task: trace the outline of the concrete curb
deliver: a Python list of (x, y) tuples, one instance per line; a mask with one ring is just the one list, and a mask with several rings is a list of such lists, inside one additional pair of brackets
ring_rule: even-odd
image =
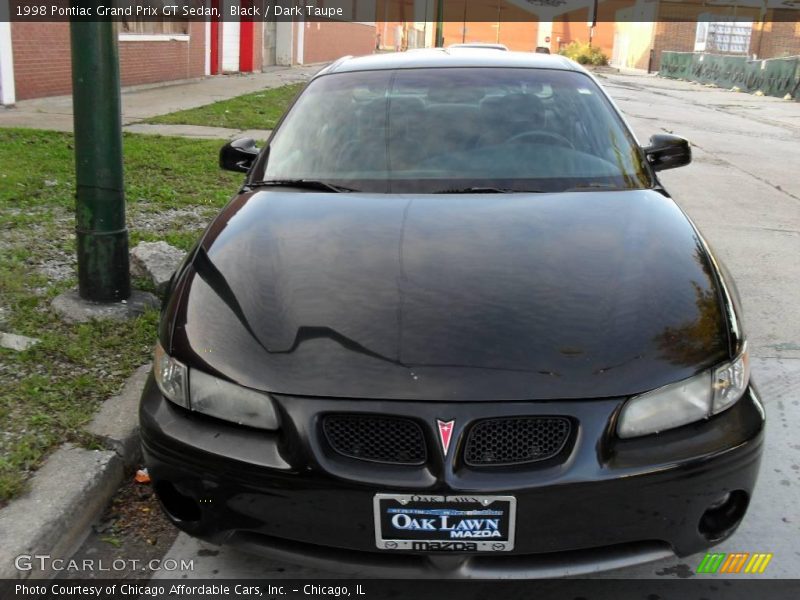
[[(135, 465), (140, 457), (137, 408), (140, 394), (150, 370), (150, 364), (136, 370), (124, 385), (120, 394), (105, 401), (86, 430), (102, 438), (108, 450), (86, 450), (66, 443), (53, 453), (31, 479), (29, 490), (0, 511), (0, 579), (48, 578), (57, 574), (51, 568), (41, 568), (35, 556), (48, 555), (53, 559), (68, 559), (82, 543), (90, 527), (123, 481), (127, 467)], [(30, 556), (35, 569), (19, 570), (15, 564), (17, 556)]]
[(268, 139), (273, 130), (245, 130), (206, 126), (178, 124), (167, 124), (135, 123), (122, 127), (125, 132), (147, 135), (182, 137), (203, 139), (232, 140), (238, 138), (251, 138), (262, 142)]
[(0, 511), (0, 539), (4, 540), (0, 548), (0, 579), (26, 579), (32, 574), (39, 579), (55, 575), (46, 569), (18, 570), (15, 566), (16, 557), (23, 555), (48, 555), (53, 558), (67, 558), (78, 548), (91, 524), (117, 488), (123, 477), (122, 462), (114, 451), (85, 450), (66, 443), (49, 457), (32, 479), (29, 491)]
[(149, 364), (138, 368), (128, 379), (124, 385), (119, 395), (106, 400), (86, 429), (90, 433), (103, 439), (105, 446), (116, 453), (125, 467), (131, 467), (138, 463), (141, 454), (139, 442), (138, 407), (140, 397), (151, 368)]

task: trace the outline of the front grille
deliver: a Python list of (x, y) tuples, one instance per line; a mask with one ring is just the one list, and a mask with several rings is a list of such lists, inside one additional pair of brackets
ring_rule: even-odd
[(470, 428), (465, 446), (464, 455), (465, 462), (471, 466), (494, 466), (513, 465), (545, 460), (556, 456), (563, 448), (570, 434), (571, 426), (569, 419), (561, 417), (512, 417), (481, 420)]
[(418, 465), (426, 461), (426, 448), (422, 429), (415, 421), (406, 418), (374, 415), (338, 414), (325, 416), (323, 420), (323, 430), (328, 443), (335, 452), (351, 458), (368, 461), (395, 464)]

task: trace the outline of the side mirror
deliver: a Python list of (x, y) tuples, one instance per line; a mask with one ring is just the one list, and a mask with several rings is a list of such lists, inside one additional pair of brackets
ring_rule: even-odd
[(224, 145), (221, 149), (219, 155), (219, 165), (221, 169), (239, 172), (248, 172), (259, 152), (254, 139), (250, 138), (241, 138), (232, 141)]
[(692, 159), (691, 149), (688, 140), (678, 136), (667, 134), (658, 134), (651, 137), (649, 146), (644, 148), (647, 160), (654, 170), (657, 171), (679, 167), (689, 164)]

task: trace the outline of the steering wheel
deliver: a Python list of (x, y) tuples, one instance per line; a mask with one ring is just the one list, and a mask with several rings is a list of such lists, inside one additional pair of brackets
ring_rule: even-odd
[(560, 145), (574, 149), (574, 145), (565, 137), (558, 133), (542, 130), (531, 130), (523, 132), (514, 135), (505, 140), (505, 144), (517, 142), (524, 139), (537, 137), (542, 138), (548, 138), (555, 141)]

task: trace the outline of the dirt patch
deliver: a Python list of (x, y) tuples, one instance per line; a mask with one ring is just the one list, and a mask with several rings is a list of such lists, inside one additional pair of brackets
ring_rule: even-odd
[(176, 229), (183, 231), (191, 231), (200, 232), (206, 227), (213, 216), (219, 211), (218, 207), (200, 207), (169, 209), (157, 206), (141, 203), (134, 209), (129, 211), (129, 224), (132, 229), (152, 233), (163, 233)]
[(148, 578), (152, 576), (159, 560), (171, 546), (178, 532), (163, 513), (150, 484), (136, 483), (132, 474), (117, 492), (107, 507), (98, 523), (93, 526), (90, 535), (73, 557), (81, 567), (85, 560), (92, 560), (92, 569), (82, 569), (65, 574), (70, 578), (116, 579)]

